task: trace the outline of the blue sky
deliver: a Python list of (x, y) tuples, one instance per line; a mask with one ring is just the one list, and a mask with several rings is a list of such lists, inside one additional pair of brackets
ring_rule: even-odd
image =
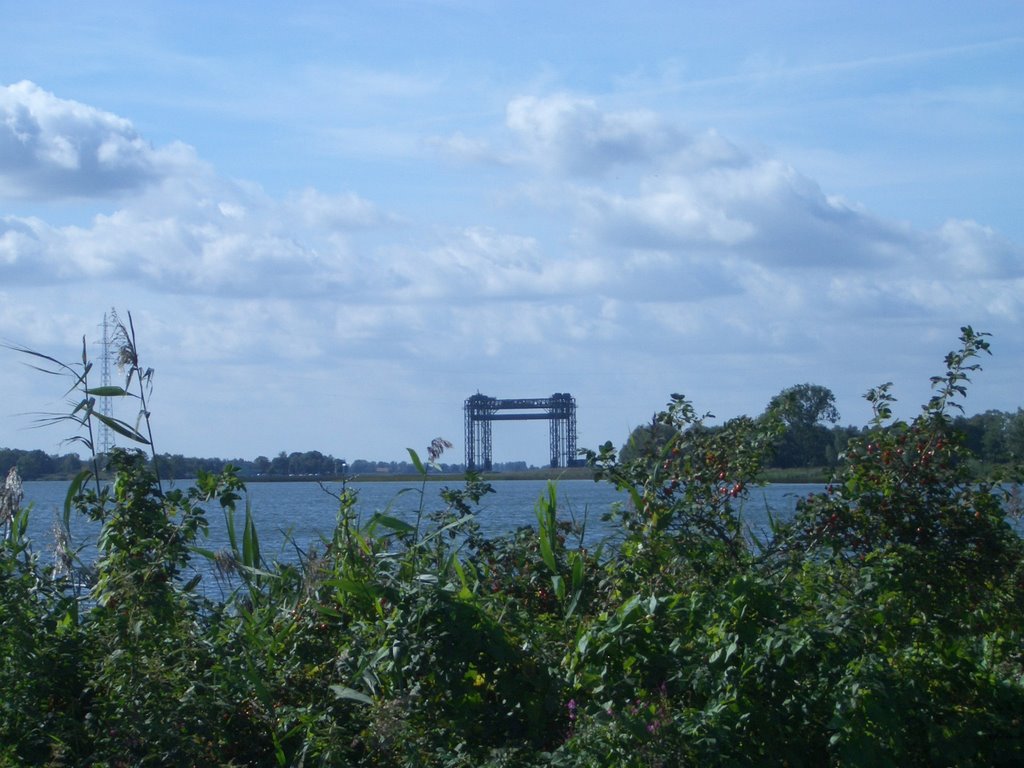
[[(273, 3), (21, 3), (6, 8), (0, 38), (0, 338), (72, 359), (83, 334), (94, 340), (108, 308), (133, 313), (145, 364), (155, 368), (154, 425), (158, 451), (247, 458), (313, 448), (345, 458), (396, 458), (443, 435), (462, 457), (462, 401), (477, 391), (497, 397), (541, 397), (568, 391), (577, 398), (581, 446), (618, 442), (679, 391), (719, 417), (758, 412), (783, 387), (810, 381), (833, 389), (845, 423), (864, 424), (871, 414), (861, 394), (891, 380), (904, 417), (913, 415), (964, 323), (993, 333), (993, 350), (966, 403), (968, 412), (1023, 406), (1024, 224), (1024, 6), (1016, 3), (511, 3), (439, 0), (432, 2)], [(30, 430), (24, 412), (59, 409), (62, 391), (4, 354), (0, 361), (0, 445), (60, 451), (61, 432)], [(546, 461), (546, 425), (529, 421), (495, 427), (495, 460)]]

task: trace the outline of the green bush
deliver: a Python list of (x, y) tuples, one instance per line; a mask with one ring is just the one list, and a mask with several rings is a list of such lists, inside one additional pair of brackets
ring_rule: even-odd
[[(67, 504), (101, 523), (96, 564), (88, 568), (67, 551), (60, 567), (44, 566), (24, 536), (30, 511), (7, 504), (0, 553), (0, 764), (74, 765), (655, 766), (702, 765), (1017, 765), (1024, 761), (1024, 548), (1005, 517), (1004, 485), (975, 481), (968, 472), (969, 453), (950, 416), (988, 342), (967, 327), (921, 415), (907, 424), (890, 420), (888, 385), (867, 394), (877, 411), (874, 425), (851, 443), (826, 492), (803, 499), (793, 522), (776, 523), (770, 539), (756, 541), (743, 526), (744, 503), (784, 425), (780, 413), (732, 420), (712, 431), (680, 395), (656, 419), (664, 436), (617, 455), (610, 443), (587, 456), (598, 478), (628, 492), (628, 503), (608, 514), (622, 530), (615, 545), (588, 550), (571, 523), (561, 519), (554, 485), (537, 503), (537, 525), (491, 539), (481, 536), (473, 515), (490, 486), (471, 475), (463, 489), (444, 489), (441, 509), (426, 508), (425, 477), (448, 444), (435, 439), (426, 464), (411, 450), (410, 460), (424, 478), (415, 521), (400, 520), (384, 511), (359, 521), (352, 490), (341, 487), (335, 530), (293, 563), (267, 562), (236, 472), (202, 476), (191, 489), (166, 491), (152, 468), (152, 435), (124, 427), (151, 455), (119, 451), (75, 479)], [(82, 393), (71, 420), (87, 431), (96, 417), (85, 356), (81, 366), (58, 365)], [(218, 553), (202, 546), (210, 506), (225, 516), (229, 545)], [(131, 327), (125, 329), (129, 377), (120, 397), (144, 383)]]

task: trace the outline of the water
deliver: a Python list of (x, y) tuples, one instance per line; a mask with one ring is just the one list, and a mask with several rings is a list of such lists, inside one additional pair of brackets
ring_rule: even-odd
[[(334, 530), (339, 502), (315, 482), (269, 482), (248, 485), (248, 496), (265, 558), (295, 561), (297, 547), (305, 552)], [(491, 480), (495, 493), (484, 496), (476, 518), (484, 535), (495, 536), (536, 524), (535, 507), (539, 498), (546, 494), (547, 482), (542, 480)], [(626, 496), (607, 484), (584, 480), (564, 480), (557, 482), (558, 518), (586, 524), (586, 545), (593, 546), (602, 539), (615, 539), (617, 532), (614, 524), (600, 520), (616, 503), (625, 503)], [(358, 493), (357, 512), (364, 521), (377, 511), (414, 523), (420, 500), (420, 486), (406, 482), (353, 482), (348, 485)], [(784, 520), (793, 514), (797, 497), (825, 489), (823, 485), (773, 484), (753, 489), (742, 509), (744, 523), (757, 536), (768, 531), (768, 514)], [(24, 482), (25, 504), (34, 504), (28, 533), (40, 553), (52, 553), (54, 524), (61, 516), (68, 483), (56, 481)], [(100, 526), (76, 514), (70, 522), (74, 544), (82, 546), (82, 560), (89, 562)], [(210, 534), (200, 545), (215, 551), (228, 546), (224, 516), (215, 502), (206, 506)], [(450, 482), (430, 482), (424, 492), (424, 510), (428, 513), (444, 506), (438, 494), (445, 485), (456, 488), (461, 485), (455, 478)], [(340, 491), (338, 484), (327, 484), (328, 490)], [(177, 481), (180, 487), (187, 487), (190, 481)], [(241, 523), (241, 507), (235, 519)]]

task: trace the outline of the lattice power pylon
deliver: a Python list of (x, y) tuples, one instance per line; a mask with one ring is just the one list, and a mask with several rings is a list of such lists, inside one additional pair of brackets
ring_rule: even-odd
[[(111, 387), (111, 368), (113, 360), (111, 346), (111, 338), (114, 328), (114, 321), (105, 313), (103, 318), (102, 329), (101, 374), (101, 387)], [(114, 432), (106, 424), (101, 424), (99, 429), (98, 452), (105, 455), (110, 453), (115, 444)], [(108, 418), (113, 418), (112, 398), (105, 396), (99, 398), (99, 413)]]

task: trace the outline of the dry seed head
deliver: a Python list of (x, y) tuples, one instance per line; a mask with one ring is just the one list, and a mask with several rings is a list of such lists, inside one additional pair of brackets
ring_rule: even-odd
[(436, 462), (443, 454), (445, 450), (453, 447), (453, 444), (447, 440), (439, 437), (432, 440), (428, 449), (428, 453), (429, 461), (432, 463)]
[(20, 504), (24, 497), (23, 484), (15, 466), (8, 473), (4, 484), (0, 491), (0, 524), (9, 522), (20, 509)]
[(68, 530), (58, 522), (54, 524), (52, 531), (54, 543), (54, 572), (56, 576), (70, 575), (72, 571), (74, 560), (71, 548), (71, 542)]

